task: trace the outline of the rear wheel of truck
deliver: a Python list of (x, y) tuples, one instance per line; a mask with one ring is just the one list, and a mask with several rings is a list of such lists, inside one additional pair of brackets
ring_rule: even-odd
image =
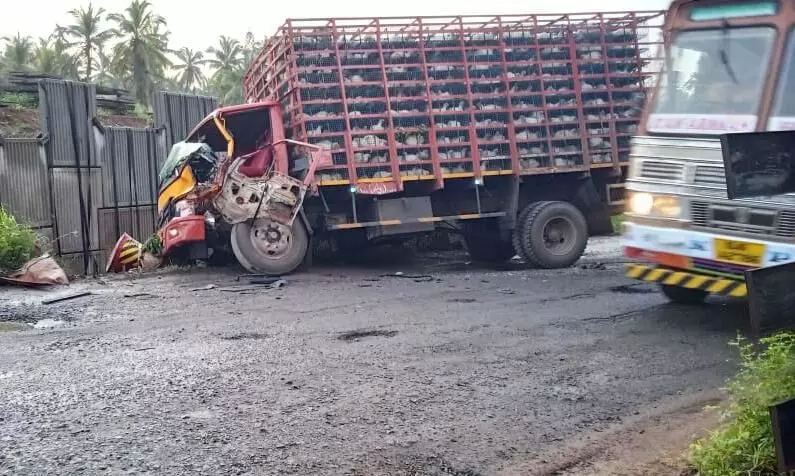
[(690, 289), (677, 286), (667, 285), (661, 285), (662, 292), (671, 302), (689, 305), (697, 305), (703, 303), (708, 295), (708, 292), (697, 289)]
[(234, 225), (231, 232), (231, 243), (235, 256), (242, 266), (252, 273), (258, 273), (270, 275), (280, 275), (287, 274), (299, 268), (304, 261), (309, 250), (309, 239), (307, 231), (299, 219), (296, 219), (291, 228), (265, 218), (261, 218), (252, 222), (245, 222)]
[(503, 238), (500, 231), (498, 221), (491, 219), (478, 219), (463, 223), (462, 229), (465, 245), (470, 256), (473, 261), (490, 264), (498, 264), (503, 263), (511, 259), (516, 254), (512, 242)]
[(550, 201), (529, 204), (519, 215), (514, 235), (517, 250), (528, 264), (549, 269), (570, 267), (583, 255), (588, 239), (587, 222), (582, 213), (574, 206), (566, 202)]

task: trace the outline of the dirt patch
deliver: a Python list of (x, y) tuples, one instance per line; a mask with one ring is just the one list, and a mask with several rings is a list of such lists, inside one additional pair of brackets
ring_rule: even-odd
[(383, 330), (357, 330), (344, 333), (338, 336), (338, 339), (346, 342), (357, 341), (363, 338), (374, 337), (385, 337), (390, 338), (395, 336), (399, 333), (397, 331)]
[(693, 474), (685, 459), (689, 443), (701, 437), (719, 424), (719, 412), (709, 408), (722, 402), (723, 395), (715, 390), (696, 394), (669, 402), (645, 413), (641, 413), (615, 426), (561, 446), (553, 453), (543, 455), (531, 462), (524, 462), (497, 472), (501, 476), (533, 475), (538, 476), (681, 476)]
[[(34, 108), (6, 107), (0, 107), (0, 136), (7, 138), (36, 138), (41, 132), (38, 109)], [(150, 125), (150, 121), (147, 117), (112, 115), (102, 115), (97, 118), (103, 126), (118, 127), (145, 128)]]
[(11, 107), (0, 107), (0, 136), (7, 138), (34, 138), (38, 136), (40, 132), (38, 110), (34, 109)]

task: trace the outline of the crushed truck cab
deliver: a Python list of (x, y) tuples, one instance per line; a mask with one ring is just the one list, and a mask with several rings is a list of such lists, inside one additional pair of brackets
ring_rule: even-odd
[(316, 168), (330, 165), (330, 155), (317, 146), (284, 138), (280, 109), (277, 103), (261, 102), (218, 109), (205, 118), (183, 141), (174, 145), (160, 172), (158, 206), (163, 254), (167, 256), (179, 255), (193, 259), (205, 258), (217, 247), (228, 241), (237, 259), (248, 271), (269, 274), (283, 274), (291, 272), (301, 264), (309, 246), (307, 224), (297, 219), (306, 195), (318, 191), (313, 182)]

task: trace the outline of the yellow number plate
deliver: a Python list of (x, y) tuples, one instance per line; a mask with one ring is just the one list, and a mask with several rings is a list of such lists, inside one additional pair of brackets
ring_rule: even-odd
[(765, 250), (765, 245), (732, 240), (720, 239), (714, 239), (715, 257), (719, 261), (748, 266), (762, 266)]

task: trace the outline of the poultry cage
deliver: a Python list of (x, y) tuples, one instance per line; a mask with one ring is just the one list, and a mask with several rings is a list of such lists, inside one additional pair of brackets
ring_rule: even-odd
[(610, 169), (615, 177), (628, 162), (630, 137), (637, 131), (642, 104), (660, 66), (662, 12), (624, 12), (587, 14), (387, 18), (287, 19), (250, 67), (243, 82), (248, 102), (275, 97), (282, 104), (287, 135), (331, 149), (334, 165), (320, 173), (321, 186), (395, 181), (401, 190), (403, 182), (434, 179), (440, 188), (449, 179), (495, 175), (527, 175)]

